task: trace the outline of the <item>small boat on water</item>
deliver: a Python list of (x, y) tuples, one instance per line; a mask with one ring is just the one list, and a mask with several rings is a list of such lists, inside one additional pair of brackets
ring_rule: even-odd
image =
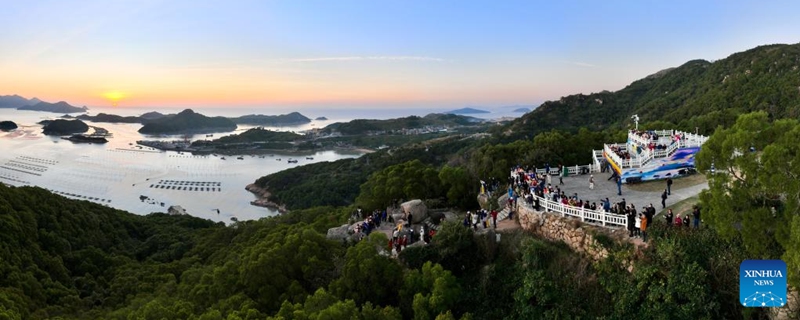
[(287, 163), (298, 163), (298, 160), (294, 159), (289, 159), (291, 160), (287, 160)]
[(278, 158), (275, 160), (280, 161), (281, 161), (281, 158)]
[(244, 157), (242, 156), (237, 157), (238, 160), (244, 160)]
[(221, 157), (221, 160), (226, 160), (226, 158), (225, 157)]
[(315, 158), (311, 157), (306, 157), (307, 160), (312, 160)]

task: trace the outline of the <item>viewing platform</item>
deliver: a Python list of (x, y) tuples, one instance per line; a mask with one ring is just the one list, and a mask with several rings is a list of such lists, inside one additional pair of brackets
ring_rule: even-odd
[(594, 165), (598, 167), (602, 166), (606, 163), (623, 178), (623, 183), (628, 183), (649, 180), (662, 179), (684, 175), (694, 170), (694, 154), (698, 151), (700, 146), (707, 141), (708, 137), (697, 134), (674, 130), (658, 130), (640, 131), (632, 130), (628, 132), (627, 143), (605, 144), (603, 150), (593, 150), (593, 157)]

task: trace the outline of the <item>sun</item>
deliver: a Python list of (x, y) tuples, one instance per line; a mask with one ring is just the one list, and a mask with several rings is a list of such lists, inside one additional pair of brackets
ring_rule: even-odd
[(103, 96), (111, 102), (113, 106), (118, 106), (119, 101), (125, 98), (125, 94), (119, 91), (114, 90), (116, 91), (110, 91), (103, 94)]

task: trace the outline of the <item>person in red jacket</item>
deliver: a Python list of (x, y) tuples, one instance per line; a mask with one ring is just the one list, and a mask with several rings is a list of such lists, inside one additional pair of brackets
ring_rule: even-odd
[(678, 214), (675, 219), (675, 221), (674, 223), (676, 227), (681, 227), (682, 225), (682, 219), (680, 214)]
[(497, 218), (498, 212), (496, 210), (492, 210), (490, 214), (491, 214), (493, 222), (493, 225), (496, 230), (497, 222)]

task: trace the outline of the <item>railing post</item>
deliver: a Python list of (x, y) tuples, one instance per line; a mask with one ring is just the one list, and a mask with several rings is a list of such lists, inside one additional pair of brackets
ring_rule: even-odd
[(584, 222), (585, 222), (585, 211), (584, 207), (582, 207), (580, 208), (581, 214), (581, 221)]
[(602, 224), (605, 228), (606, 225), (607, 215), (605, 211), (600, 212), (599, 210), (597, 211), (601, 214), (602, 220)]

